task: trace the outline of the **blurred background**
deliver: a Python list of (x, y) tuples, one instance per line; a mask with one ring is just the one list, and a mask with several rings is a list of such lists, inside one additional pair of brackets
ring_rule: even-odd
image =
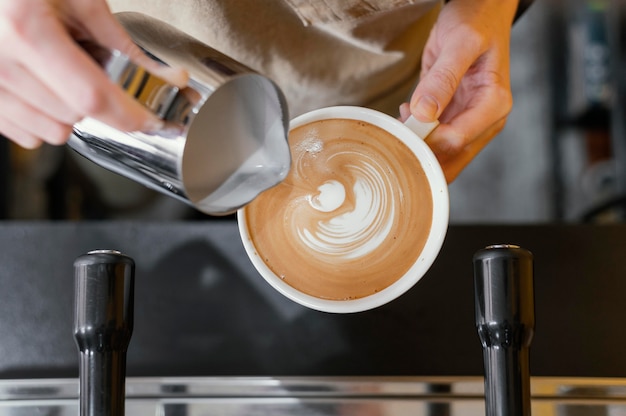
[[(580, 222), (606, 223), (623, 221), (626, 195), (626, 70), (621, 69), (626, 56), (626, 6), (622, 0), (537, 0), (514, 26), (511, 53), (511, 69), (514, 106), (506, 127), (450, 187), (452, 224)], [(85, 161), (66, 147), (44, 146), (35, 151), (24, 151), (5, 140), (0, 140), (0, 218), (20, 220), (47, 219), (60, 220), (135, 219), (220, 219), (205, 216), (179, 202), (156, 193)], [(109, 186), (98, 186), (105, 181)]]

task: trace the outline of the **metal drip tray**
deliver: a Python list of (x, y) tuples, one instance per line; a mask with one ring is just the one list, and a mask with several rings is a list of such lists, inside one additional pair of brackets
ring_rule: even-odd
[[(245, 378), (235, 377), (205, 378), (128, 378), (126, 386), (126, 415), (188, 416), (203, 415), (238, 416), (283, 415), (298, 416), (329, 415), (353, 416), (484, 415), (483, 379), (479, 377), (375, 377), (286, 377), (282, 378), (260, 377)], [(531, 382), (533, 415), (626, 415), (626, 379), (584, 378), (554, 378), (532, 377)], [(0, 380), (0, 416), (30, 415), (73, 416), (78, 415), (78, 379), (41, 379), (37, 380)]]

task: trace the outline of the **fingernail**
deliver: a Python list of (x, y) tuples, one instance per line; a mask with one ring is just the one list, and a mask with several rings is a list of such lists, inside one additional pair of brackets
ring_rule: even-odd
[(410, 108), (408, 103), (404, 103), (399, 106), (399, 119), (404, 122), (411, 115)]
[(417, 102), (414, 108), (415, 112), (423, 116), (427, 121), (432, 121), (436, 120), (437, 114), (439, 107), (437, 101), (431, 96), (426, 95), (420, 97)]

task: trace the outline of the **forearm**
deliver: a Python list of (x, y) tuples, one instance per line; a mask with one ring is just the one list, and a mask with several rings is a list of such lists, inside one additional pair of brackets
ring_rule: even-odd
[[(517, 6), (516, 11), (514, 17), (514, 22), (518, 20), (521, 15), (527, 10), (534, 1), (535, 0), (516, 0)], [(452, 1), (454, 0), (445, 0), (447, 2)]]

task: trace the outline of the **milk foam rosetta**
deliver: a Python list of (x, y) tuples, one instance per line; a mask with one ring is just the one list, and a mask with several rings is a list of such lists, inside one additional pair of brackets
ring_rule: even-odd
[(360, 298), (384, 289), (405, 274), (421, 253), (431, 227), (433, 204), (429, 184), (418, 160), (404, 144), (384, 130), (365, 122), (345, 119), (330, 119), (307, 124), (290, 131), (289, 141), (292, 155), (292, 168), (286, 179), (279, 185), (263, 193), (245, 208), (247, 224), (258, 254), (273, 272), (291, 286), (316, 297), (338, 300)]

